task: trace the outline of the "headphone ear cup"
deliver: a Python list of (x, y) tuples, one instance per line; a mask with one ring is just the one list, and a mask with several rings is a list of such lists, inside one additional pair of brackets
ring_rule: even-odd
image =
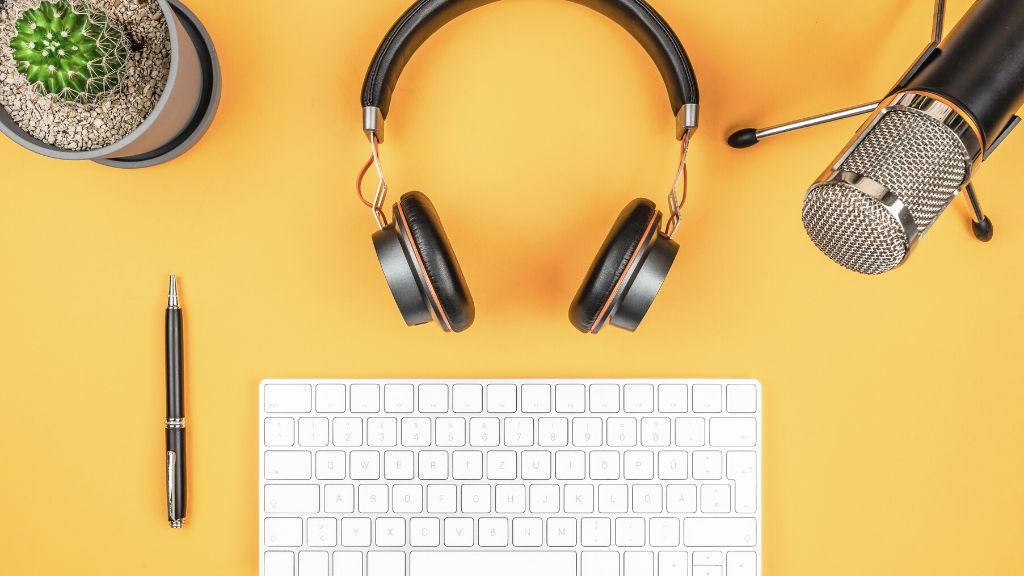
[(408, 325), (422, 324), (435, 318), (445, 331), (461, 332), (471, 326), (475, 317), (475, 307), (459, 264), (435, 209), (429, 199), (421, 192), (411, 192), (402, 196), (393, 208), (393, 223), (373, 236), (380, 262), (393, 294)]
[(608, 322), (631, 331), (636, 329), (652, 303), (672, 264), (678, 251), (678, 245), (660, 232), (662, 216), (652, 201), (645, 199), (635, 199), (621, 212), (591, 266), (569, 309), (569, 321), (582, 333), (597, 333)]

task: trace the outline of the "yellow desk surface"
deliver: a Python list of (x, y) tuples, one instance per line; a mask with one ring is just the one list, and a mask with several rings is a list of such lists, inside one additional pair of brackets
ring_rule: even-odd
[[(567, 306), (616, 213), (634, 196), (662, 199), (672, 180), (677, 152), (663, 83), (642, 49), (614, 24), (573, 3), (544, 0), (513, 0), (467, 14), (428, 42), (409, 65), (397, 90), (384, 149), (393, 190), (421, 189), (435, 200), (477, 302), (477, 323), (464, 335), (445, 335), (436, 326), (404, 327), (375, 260), (370, 240), (373, 222), (354, 196), (353, 179), (369, 150), (360, 129), (359, 90), (371, 55), (408, 0), (298, 2), (189, 0), (216, 40), (224, 72), (224, 98), (212, 130), (191, 153), (165, 166), (135, 172), (46, 159), (0, 138), (0, 356), (0, 545), (4, 575), (251, 575), (257, 572), (257, 384), (264, 377), (756, 377), (764, 386), (764, 575), (1019, 574), (1024, 527), (1024, 374), (1020, 350), (1024, 320), (1024, 197), (1020, 179), (1024, 134), (1010, 139), (976, 180), (997, 232), (988, 246), (972, 239), (965, 204), (958, 200), (903, 269), (879, 278), (860, 277), (829, 262), (806, 238), (799, 221), (802, 194), (858, 127), (856, 119), (769, 141), (745, 152), (728, 149), (724, 139), (733, 128), (768, 124), (878, 98), (919, 52), (930, 33), (931, 0), (860, 2), (854, 11), (847, 0), (743, 2), (652, 1), (683, 39), (699, 73), (703, 122), (692, 147), (691, 192), (675, 268), (640, 332), (581, 336), (566, 321)], [(190, 504), (186, 530), (170, 531), (163, 506), (163, 314), (169, 273), (179, 274), (186, 310)], [(953, 0), (949, 20), (955, 23), (970, 2)]]

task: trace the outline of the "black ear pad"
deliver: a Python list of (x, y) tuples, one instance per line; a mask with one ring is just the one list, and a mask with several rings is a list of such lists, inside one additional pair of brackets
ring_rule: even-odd
[(410, 263), (416, 267), (422, 279), (421, 286), (443, 328), (447, 331), (459, 332), (469, 328), (475, 317), (475, 307), (458, 262), (433, 205), (425, 195), (419, 192), (411, 192), (402, 196), (393, 209), (394, 221), (407, 244)]
[[(622, 211), (597, 255), (570, 307), (569, 316), (571, 323), (583, 333), (597, 333), (609, 320), (615, 325), (632, 330), (638, 326), (667, 274), (679, 246), (659, 232), (662, 217), (651, 200), (635, 199)], [(622, 316), (616, 318), (622, 308)]]

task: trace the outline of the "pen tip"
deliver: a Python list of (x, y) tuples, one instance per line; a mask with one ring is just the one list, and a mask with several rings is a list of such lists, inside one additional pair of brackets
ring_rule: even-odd
[(168, 303), (168, 307), (178, 307), (178, 297), (176, 276), (171, 274), (169, 282)]

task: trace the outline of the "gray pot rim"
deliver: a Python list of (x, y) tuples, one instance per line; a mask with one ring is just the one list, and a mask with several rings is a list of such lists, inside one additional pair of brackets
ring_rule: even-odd
[[(27, 133), (4, 112), (0, 119), (0, 131), (22, 146), (34, 152), (57, 159), (74, 160), (96, 160), (116, 157), (119, 151), (129, 146), (150, 128), (156, 121), (162, 111), (168, 104), (171, 93), (170, 89), (177, 80), (177, 72), (180, 55), (179, 39), (172, 27), (174, 15), (171, 5), (172, 3), (184, 13), (194, 18), (194, 15), (177, 0), (155, 0), (160, 8), (169, 33), (171, 57), (169, 74), (160, 98), (154, 108), (142, 123), (131, 132), (113, 144), (101, 148), (85, 151), (69, 151), (49, 145)], [(204, 29), (199, 25), (200, 30)]]

